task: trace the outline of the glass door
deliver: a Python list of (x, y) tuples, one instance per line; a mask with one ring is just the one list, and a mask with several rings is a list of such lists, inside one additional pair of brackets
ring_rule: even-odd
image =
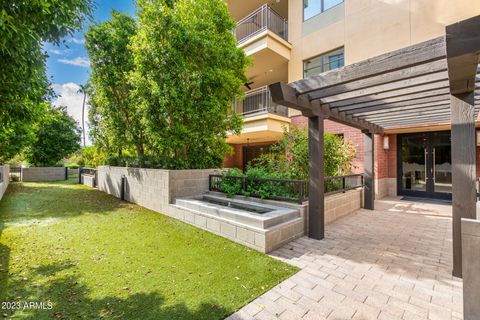
[(450, 131), (442, 132), (421, 133), (398, 135), (398, 150), (400, 151), (398, 155), (398, 194), (401, 195), (451, 199), (452, 182), (451, 165), (451, 146)]
[(427, 173), (428, 175), (427, 166), (427, 140), (426, 135), (420, 134), (422, 135), (405, 135), (400, 137), (401, 143), (401, 155), (399, 164), (401, 168), (401, 190), (405, 192), (405, 194), (415, 195), (427, 192)]
[(441, 132), (437, 133), (433, 133), (431, 141), (432, 146), (433, 166), (432, 170), (433, 174), (432, 178), (433, 180), (433, 192), (440, 195), (444, 194), (451, 195), (452, 191), (452, 174), (451, 151), (451, 139), (450, 132)]

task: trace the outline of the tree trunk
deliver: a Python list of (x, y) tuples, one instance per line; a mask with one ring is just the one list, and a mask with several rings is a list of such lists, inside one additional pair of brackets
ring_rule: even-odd
[(83, 140), (83, 145), (85, 148), (86, 144), (86, 136), (85, 131), (86, 133), (85, 126), (85, 106), (86, 96), (86, 92), (84, 91), (83, 103), (82, 108), (82, 122)]

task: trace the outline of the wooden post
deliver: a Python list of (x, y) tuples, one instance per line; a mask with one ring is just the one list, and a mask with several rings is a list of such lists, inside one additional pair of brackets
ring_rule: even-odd
[(452, 123), (451, 140), (452, 166), (452, 203), (453, 225), (453, 275), (462, 278), (461, 218), (476, 219), (476, 152), (475, 133), (474, 92), (459, 94), (451, 95), (451, 119)]
[(364, 179), (364, 208), (372, 210), (374, 209), (375, 190), (374, 183), (375, 179), (374, 170), (374, 134), (369, 132), (363, 132), (364, 140), (364, 170), (365, 174)]
[(309, 202), (308, 225), (308, 237), (320, 240), (324, 238), (324, 130), (323, 117), (319, 116), (310, 116), (308, 122), (309, 156)]

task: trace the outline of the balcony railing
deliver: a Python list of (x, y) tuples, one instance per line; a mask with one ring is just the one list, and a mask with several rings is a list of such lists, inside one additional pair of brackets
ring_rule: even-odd
[(276, 34), (288, 42), (288, 24), (286, 19), (281, 16), (268, 6), (265, 4), (238, 22), (234, 33), (239, 44), (266, 30), (269, 30)]
[(253, 116), (262, 113), (270, 113), (288, 117), (288, 108), (282, 105), (277, 104), (273, 102), (271, 96), (270, 91), (268, 86), (264, 86), (247, 92), (242, 100), (238, 100), (234, 102), (234, 110), (245, 117)]

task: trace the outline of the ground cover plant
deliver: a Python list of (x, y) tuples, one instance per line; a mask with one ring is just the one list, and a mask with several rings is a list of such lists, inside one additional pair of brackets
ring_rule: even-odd
[[(0, 301), (22, 302), (27, 301), (45, 302), (46, 309), (2, 310), (6, 317), (29, 319), (98, 319), (102, 318), (133, 319), (222, 319), (284, 279), (296, 272), (296, 268), (228, 240), (141, 207), (121, 201), (102, 192), (78, 184), (73, 179), (64, 182), (46, 183), (14, 183), (10, 185), (5, 198), (0, 203)], [(48, 309), (48, 303), (52, 303), (52, 309)]]

